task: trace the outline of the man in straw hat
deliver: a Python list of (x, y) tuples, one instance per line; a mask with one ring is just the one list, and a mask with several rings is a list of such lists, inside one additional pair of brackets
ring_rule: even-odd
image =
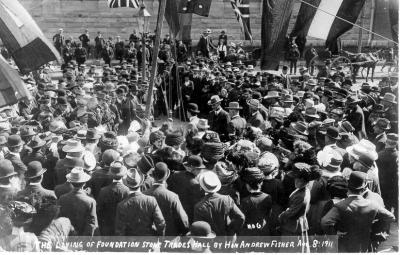
[(383, 222), (392, 222), (394, 218), (393, 214), (388, 211), (383, 207), (378, 206), (375, 202), (369, 200), (362, 197), (362, 195), (367, 185), (367, 176), (365, 173), (353, 170), (348, 181), (348, 198), (345, 199), (337, 203), (321, 220), (321, 225), (324, 232), (329, 235), (334, 235), (338, 232), (345, 233), (339, 237), (339, 252), (366, 252), (369, 250), (371, 243), (371, 234), (373, 221), (377, 219), (381, 220)]
[(217, 95), (215, 95), (211, 97), (212, 98), (208, 101), (208, 105), (212, 106), (212, 110), (209, 114), (209, 118), (208, 118), (210, 125), (210, 129), (218, 133), (222, 141), (223, 141), (227, 140), (229, 132), (228, 130), (228, 126), (229, 120), (230, 120), (229, 115), (226, 111), (222, 109), (221, 104), (222, 99)]
[(171, 191), (167, 189), (166, 182), (170, 175), (170, 171), (167, 165), (162, 162), (158, 162), (155, 167), (152, 173), (154, 180), (152, 187), (144, 192), (144, 194), (149, 195), (155, 197), (164, 217), (166, 225), (165, 234), (167, 236), (178, 236), (187, 233), (189, 226), (188, 217), (179, 199), (178, 195)]
[(238, 102), (230, 102), (228, 107), (226, 108), (229, 110), (230, 120), (228, 124), (229, 138), (231, 140), (238, 140), (242, 138), (243, 137), (243, 133), (246, 127), (246, 120), (239, 115), (239, 110), (243, 109), (239, 104)]
[[(144, 177), (140, 170), (133, 168), (128, 170), (126, 177), (123, 178), (123, 182), (130, 190), (129, 196), (119, 203), (116, 210), (115, 227), (115, 234), (119, 236), (155, 236), (153, 235), (163, 236), (165, 232), (166, 223), (157, 201), (154, 197), (143, 194), (140, 190), (141, 185), (144, 183)], [(153, 225), (155, 226), (155, 230), (153, 229)]]
[[(236, 205), (231, 197), (226, 195), (221, 195), (217, 193), (221, 187), (221, 183), (217, 175), (211, 171), (207, 171), (199, 175), (199, 179), (200, 187), (205, 191), (206, 195), (202, 200), (195, 205), (194, 212), (194, 221), (204, 221), (208, 222), (217, 236), (231, 236), (240, 231), (244, 223), (245, 217), (241, 210)], [(225, 222), (228, 215), (230, 218), (231, 222)]]
[(398, 188), (398, 152), (397, 148), (398, 144), (398, 135), (393, 133), (387, 134), (387, 138), (384, 149), (378, 153), (378, 159), (376, 163), (379, 170), (379, 178), (381, 190), (381, 194), (385, 204), (386, 208), (389, 210), (394, 207), (394, 214), (397, 220), (398, 218), (398, 199), (399, 195)]
[(91, 179), (90, 175), (86, 174), (82, 167), (77, 167), (72, 169), (70, 173), (66, 175), (67, 181), (72, 184), (73, 190), (70, 192), (61, 196), (58, 203), (60, 206), (60, 217), (65, 217), (69, 218), (76, 231), (78, 236), (93, 236), (98, 228), (98, 224), (96, 210), (96, 201), (85, 192), (84, 187), (86, 183)]
[(101, 235), (106, 236), (113, 236), (115, 233), (115, 223), (116, 209), (118, 204), (126, 198), (129, 194), (129, 188), (122, 183), (122, 180), (125, 176), (127, 172), (127, 168), (124, 166), (123, 162), (115, 161), (111, 163), (109, 170), (109, 174), (113, 179), (112, 183), (102, 188), (101, 189), (97, 198), (97, 204), (98, 202), (97, 211), (100, 231)]

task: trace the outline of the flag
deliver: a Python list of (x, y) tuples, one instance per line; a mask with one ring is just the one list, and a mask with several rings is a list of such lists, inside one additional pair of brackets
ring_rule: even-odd
[(253, 40), (250, 27), (250, 17), (249, 0), (231, 0), (231, 4), (234, 11), (237, 19), (240, 25), (241, 29), (245, 36), (245, 40), (248, 40), (253, 41)]
[(0, 0), (0, 37), (5, 46), (12, 56), (16, 64), (22, 73), (26, 73), (35, 70), (51, 61), (60, 59), (59, 53), (44, 35), (33, 19), (23, 6), (16, 0)]
[(201, 16), (208, 17), (209, 15), (212, 0), (181, 0), (178, 12), (181, 13), (193, 13)]
[(108, 2), (108, 6), (111, 8), (127, 7), (134, 8), (139, 8), (139, 0), (107, 0)]
[(16, 70), (12, 68), (2, 56), (0, 56), (0, 107), (6, 106), (8, 105), (12, 105), (16, 103), (21, 99), (25, 98), (29, 100), (33, 98), (23, 82), (20, 76)]
[[(337, 38), (352, 28), (358, 17), (364, 5), (365, 0), (302, 0), (302, 4), (298, 14), (298, 17), (291, 35), (296, 36), (301, 35), (305, 35), (316, 38), (326, 40), (326, 46), (337, 40)], [(341, 19), (347, 20), (345, 22)]]
[(261, 70), (277, 70), (279, 66), (279, 62), (283, 57), (286, 40), (286, 34), (295, 0), (263, 0), (262, 18), (261, 37)]
[(178, 5), (177, 0), (167, 0), (166, 5), (165, 12), (164, 16), (172, 33), (173, 38), (177, 38), (176, 37), (180, 29), (180, 25), (178, 11)]

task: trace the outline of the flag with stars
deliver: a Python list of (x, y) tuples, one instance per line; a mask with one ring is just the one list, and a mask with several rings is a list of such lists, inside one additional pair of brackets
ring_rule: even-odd
[(209, 15), (212, 0), (181, 0), (178, 12), (181, 13), (193, 13), (201, 16), (208, 17)]
[(245, 40), (248, 40), (253, 41), (252, 35), (250, 27), (250, 17), (249, 0), (231, 0), (232, 7), (235, 13), (237, 19), (240, 25), (241, 29), (244, 34), (245, 38)]

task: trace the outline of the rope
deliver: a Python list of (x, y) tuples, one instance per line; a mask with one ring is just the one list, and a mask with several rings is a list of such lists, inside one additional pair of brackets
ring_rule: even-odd
[[(387, 40), (395, 44), (396, 45), (398, 45), (398, 43), (393, 40), (379, 34), (374, 32), (371, 30), (365, 28), (357, 24), (351, 22), (345, 19), (328, 12), (328, 11), (323, 10), (316, 6), (303, 0), (298, 0), (301, 2), (310, 6), (327, 14), (331, 16), (332, 16), (352, 25), (361, 29), (377, 36)], [(334, 1), (336, 0), (332, 0)]]

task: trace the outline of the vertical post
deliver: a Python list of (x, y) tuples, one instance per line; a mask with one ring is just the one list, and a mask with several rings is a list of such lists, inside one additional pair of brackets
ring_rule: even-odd
[(149, 118), (151, 113), (151, 109), (153, 102), (153, 90), (154, 84), (157, 68), (157, 61), (159, 49), (160, 42), (160, 38), (162, 27), (165, 12), (166, 4), (166, 0), (160, 0), (159, 3), (159, 7), (157, 21), (155, 42), (153, 48), (152, 63), (151, 68), (152, 66), (151, 73), (150, 82), (147, 94), (147, 96), (145, 114), (146, 117)]
[(145, 32), (144, 28), (145, 26), (144, 24), (143, 31), (141, 40), (142, 42), (142, 82), (145, 82), (146, 80), (146, 53), (145, 36)]
[(360, 24), (359, 32), (358, 37), (358, 53), (361, 53), (362, 51), (362, 43), (363, 29), (362, 29), (364, 22), (364, 6), (361, 11)]

